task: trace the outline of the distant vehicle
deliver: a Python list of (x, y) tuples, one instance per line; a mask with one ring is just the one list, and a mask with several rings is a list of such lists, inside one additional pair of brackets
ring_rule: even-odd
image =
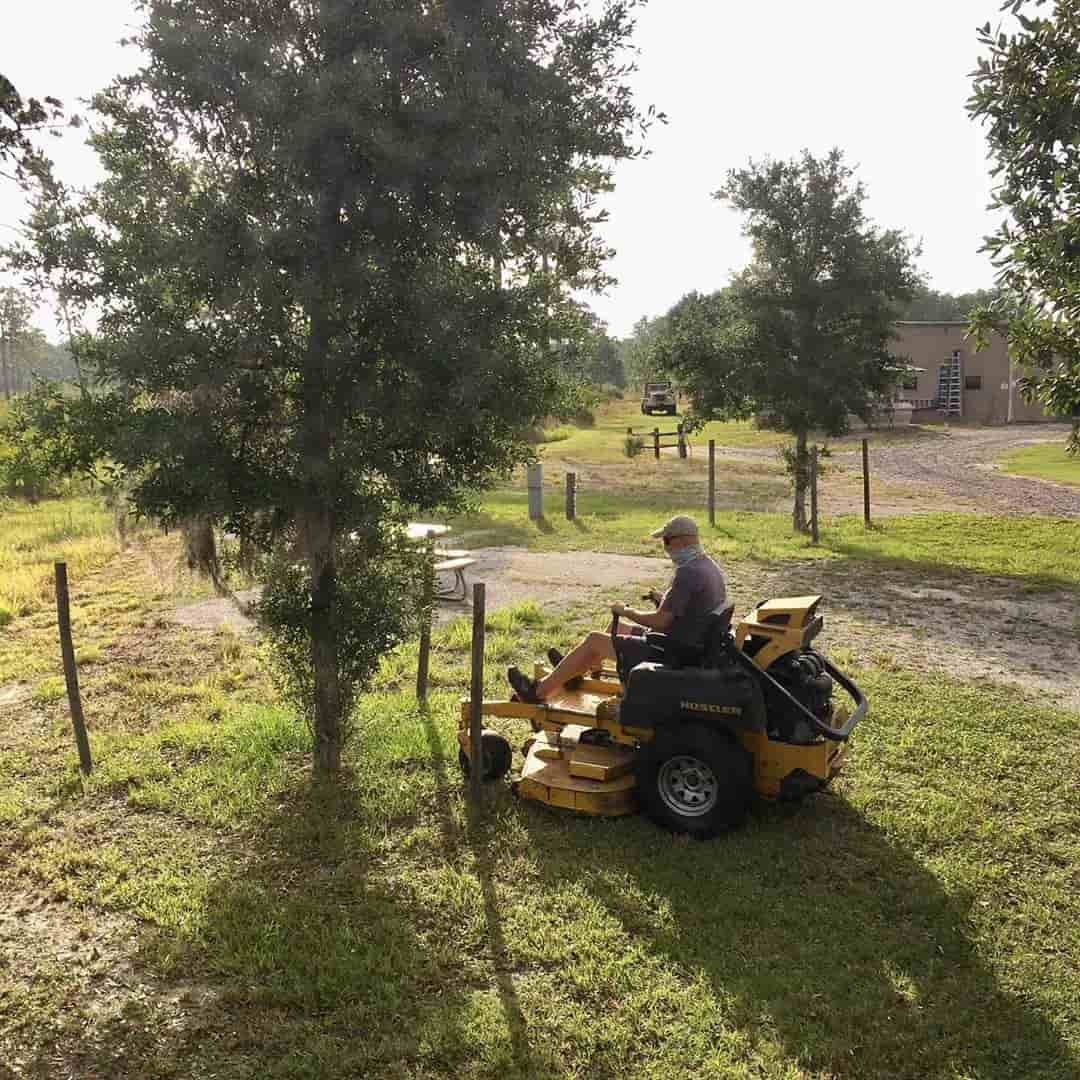
[(643, 414), (648, 415), (659, 413), (674, 416), (677, 411), (676, 400), (669, 381), (646, 383), (641, 403), (641, 410)]

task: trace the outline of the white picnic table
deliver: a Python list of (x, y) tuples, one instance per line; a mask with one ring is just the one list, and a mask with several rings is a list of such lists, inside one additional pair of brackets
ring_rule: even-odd
[[(433, 554), (435, 559), (434, 568), (436, 575), (445, 574), (454, 574), (453, 584), (437, 590), (436, 597), (442, 600), (464, 601), (467, 596), (467, 583), (465, 579), (465, 570), (476, 562), (468, 550), (460, 549), (449, 549), (434, 547)], [(406, 528), (406, 537), (412, 541), (428, 540), (451, 533), (450, 526), (413, 522), (409, 522)]]
[(415, 541), (445, 535), (451, 531), (451, 526), (414, 522), (409, 522), (405, 531), (407, 539)]

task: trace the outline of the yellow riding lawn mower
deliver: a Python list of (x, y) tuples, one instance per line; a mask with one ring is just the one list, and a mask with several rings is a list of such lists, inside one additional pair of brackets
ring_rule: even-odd
[[(677, 667), (657, 659), (628, 668), (616, 617), (610, 626), (617, 668), (595, 671), (572, 682), (560, 696), (537, 705), (516, 700), (482, 702), (483, 717), (526, 719), (534, 732), (523, 745), (524, 766), (512, 789), (521, 797), (595, 816), (625, 815), (640, 809), (660, 826), (705, 837), (742, 822), (756, 793), (768, 799), (797, 800), (826, 786), (842, 770), (850, 734), (867, 713), (868, 705), (858, 686), (810, 645), (824, 625), (817, 612), (821, 596), (774, 599), (760, 604), (731, 632), (732, 603), (712, 615), (697, 665)], [(512, 763), (512, 746), (500, 732), (484, 728), (481, 740), (482, 779), (493, 782), (508, 773)], [(464, 771), (470, 770), (470, 702), (462, 701), (459, 760)], [(837, 683), (855, 704), (851, 711), (833, 700)], [(534, 674), (541, 679), (548, 671), (538, 664)]]

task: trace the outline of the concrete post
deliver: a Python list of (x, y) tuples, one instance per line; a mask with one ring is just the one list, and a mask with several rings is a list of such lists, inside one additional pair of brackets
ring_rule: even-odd
[(527, 465), (528, 508), (530, 520), (540, 520), (543, 516), (543, 468), (541, 463)]

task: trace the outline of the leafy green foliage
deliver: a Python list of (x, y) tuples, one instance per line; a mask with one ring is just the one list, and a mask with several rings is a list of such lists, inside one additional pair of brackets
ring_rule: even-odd
[[(45, 129), (55, 129), (63, 125), (63, 111), (61, 102), (54, 97), (36, 98), (23, 98), (9, 78), (0, 73), (0, 175), (24, 184), (30, 177), (44, 178), (48, 173), (48, 160), (34, 147), (31, 137), (32, 133)], [(71, 118), (71, 126), (79, 126), (78, 118)], [(12, 172), (3, 171), (4, 166), (12, 167)]]
[(518, 5), (352, 3), (286, 4), (147, 0), (147, 22), (137, 37), (147, 66), (98, 95), (93, 139), (106, 177), (84, 200), (44, 199), (32, 219), (39, 276), (62, 281), (71, 304), (100, 310), (98, 334), (74, 339), (75, 353), (103, 384), (97, 396), (54, 412), (72, 419), (86, 458), (102, 451), (128, 474), (136, 510), (169, 523), (203, 516), (270, 556), (287, 549), (307, 566), (311, 610), (283, 603), (312, 638), (320, 768), (337, 766), (336, 729), (363, 671), (343, 661), (337, 636), (344, 634), (368, 660), (383, 651), (390, 622), (374, 626), (370, 648), (358, 647), (365, 627), (345, 628), (346, 615), (366, 610), (347, 591), (384, 588), (381, 556), (350, 564), (348, 589), (338, 566), (350, 534), (374, 535), (411, 514), (463, 506), (471, 492), (532, 457), (527, 429), (568, 410), (568, 395), (550, 347), (574, 319), (571, 292), (607, 284), (595, 199), (610, 186), (611, 162), (638, 154), (634, 140), (650, 122), (631, 103), (624, 59), (635, 1), (609, 0), (586, 9), (574, 0)]
[(1080, 1), (1055, 0), (1051, 14), (1030, 17), (1022, 13), (1023, 1), (1005, 5), (1020, 22), (1019, 33), (992, 32), (989, 22), (979, 30), (979, 41), (989, 52), (979, 59), (968, 107), (972, 116), (985, 123), (998, 181), (994, 205), (1006, 212), (1001, 228), (984, 245), (999, 269), (999, 281), (1011, 295), (978, 311), (973, 318), (973, 328), (984, 338), (993, 326), (1007, 326), (1011, 352), (1033, 371), (1022, 383), (1023, 394), (1053, 413), (1077, 417), (1068, 449), (1080, 453), (1080, 151), (1080, 117), (1076, 105), (1080, 76)]
[(48, 437), (36, 424), (41, 397), (29, 395), (16, 398), (0, 421), (0, 492), (8, 496), (22, 498), (32, 502), (57, 493), (64, 482), (70, 479), (74, 470), (68, 466), (67, 457), (61, 444)]
[[(342, 700), (342, 714), (346, 737), (356, 695), (366, 689), (383, 659), (396, 645), (416, 632), (425, 575), (421, 549), (409, 549), (395, 532), (385, 536), (350, 537), (343, 539), (338, 556), (338, 599), (333, 612), (336, 662), (347, 697)], [(264, 589), (257, 606), (259, 619), (274, 647), (273, 657), (280, 687), (315, 732), (316, 726), (317, 676), (311, 649), (313, 609), (310, 577), (303, 564), (281, 556), (266, 569)]]
[(693, 292), (668, 312), (649, 348), (655, 363), (671, 373), (692, 403), (691, 423), (701, 424), (712, 417), (742, 418), (756, 411), (772, 428), (796, 434), (794, 523), (797, 530), (806, 530), (807, 433), (813, 428), (835, 436), (847, 432), (851, 414), (869, 421), (890, 388), (899, 364), (889, 349), (897, 306), (911, 299), (919, 282), (912, 263), (914, 252), (903, 233), (879, 230), (864, 217), (865, 191), (836, 149), (820, 160), (807, 152), (790, 161), (765, 160), (731, 172), (716, 197), (746, 214), (744, 233), (753, 242), (754, 260), (726, 289), (706, 297)]
[(915, 294), (898, 312), (898, 318), (907, 321), (925, 321), (929, 322), (950, 321), (965, 321), (974, 310), (991, 304), (998, 299), (1001, 291), (995, 288), (975, 290), (969, 293), (955, 294), (937, 291), (922, 285), (916, 289)]

